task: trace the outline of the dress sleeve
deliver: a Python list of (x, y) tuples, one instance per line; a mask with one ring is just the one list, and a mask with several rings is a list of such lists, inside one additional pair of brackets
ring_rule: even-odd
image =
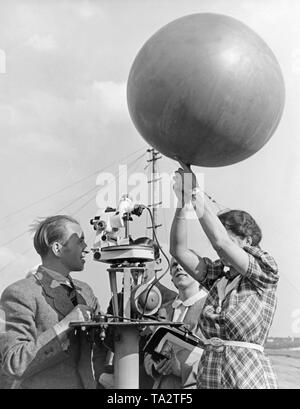
[(223, 273), (224, 266), (221, 260), (212, 261), (212, 260), (204, 256), (203, 260), (206, 265), (206, 272), (203, 280), (198, 282), (202, 285), (208, 290), (210, 290), (216, 281)]
[(278, 271), (278, 267), (273, 257), (266, 252), (257, 247), (245, 246), (244, 249), (248, 254), (249, 258), (249, 264), (246, 276), (259, 290), (264, 291), (271, 288), (275, 288), (277, 284), (279, 277)]

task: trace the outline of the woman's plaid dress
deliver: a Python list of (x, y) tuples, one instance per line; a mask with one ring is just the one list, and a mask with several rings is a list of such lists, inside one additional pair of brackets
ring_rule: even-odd
[[(224, 340), (239, 341), (258, 344), (263, 346), (272, 323), (276, 305), (275, 293), (278, 280), (278, 268), (273, 258), (264, 251), (257, 247), (245, 246), (244, 250), (249, 254), (249, 267), (246, 275), (241, 277), (238, 285), (224, 299), (220, 313), (218, 309), (218, 293), (216, 285), (219, 280), (224, 274), (224, 266), (220, 260), (213, 262), (207, 258), (203, 258), (208, 268), (205, 278), (201, 283), (209, 292), (200, 317), (200, 326), (204, 335), (207, 339), (217, 337)], [(207, 346), (201, 358), (199, 365), (197, 380), (198, 388), (203, 389), (270, 389), (277, 388), (277, 381), (268, 358), (263, 353), (253, 349), (233, 346), (223, 346), (219, 347)]]

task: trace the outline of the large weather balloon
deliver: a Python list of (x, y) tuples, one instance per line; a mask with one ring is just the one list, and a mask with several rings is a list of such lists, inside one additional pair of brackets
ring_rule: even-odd
[(128, 78), (127, 97), (130, 115), (138, 131), (149, 144), (168, 157), (180, 159), (186, 163), (212, 167), (230, 165), (246, 159), (262, 148), (271, 137), (278, 125), (283, 111), (285, 94), (283, 77), (278, 63), (273, 53), (265, 42), (251, 29), (237, 20), (223, 15), (206, 13), (189, 15), (178, 19), (164, 26), (147, 41), (136, 56)]

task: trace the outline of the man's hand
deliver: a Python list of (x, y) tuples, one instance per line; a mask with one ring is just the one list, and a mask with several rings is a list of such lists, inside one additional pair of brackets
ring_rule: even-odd
[(178, 376), (182, 375), (181, 374), (181, 366), (179, 361), (172, 347), (169, 350), (169, 357), (166, 358), (162, 360), (157, 364), (155, 366), (156, 371), (162, 375), (168, 375), (172, 374)]
[(114, 374), (105, 373), (105, 372), (101, 374), (99, 378), (99, 383), (106, 389), (114, 389), (115, 387), (115, 383)]
[(172, 374), (178, 376), (180, 376), (181, 373), (180, 368), (180, 364), (176, 356), (175, 356), (171, 358), (167, 358), (159, 362), (155, 367), (156, 371), (162, 375), (167, 375), (165, 376)]
[(147, 353), (145, 353), (144, 360), (144, 367), (147, 374), (153, 378), (153, 373), (152, 371), (154, 367), (155, 369), (155, 363), (153, 359), (152, 358), (151, 354)]
[(70, 329), (69, 324), (72, 322), (78, 322), (89, 321), (91, 318), (91, 312), (92, 310), (90, 306), (79, 304), (64, 318), (57, 324), (55, 325), (55, 329), (58, 334), (62, 334), (61, 333), (69, 330)]

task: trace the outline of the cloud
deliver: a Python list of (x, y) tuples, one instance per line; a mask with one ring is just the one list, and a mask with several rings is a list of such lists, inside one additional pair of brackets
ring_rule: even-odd
[(34, 270), (38, 262), (38, 258), (36, 254), (33, 253), (33, 245), (29, 250), (22, 253), (16, 252), (7, 247), (0, 247), (0, 278), (1, 276), (0, 285), (0, 294), (9, 285), (19, 279), (25, 278), (28, 273)]
[(27, 132), (22, 134), (18, 134), (13, 141), (13, 146), (20, 151), (25, 151), (36, 152), (42, 154), (48, 155), (54, 153), (56, 156), (60, 154), (65, 156), (64, 152), (67, 148), (61, 139), (49, 134), (45, 133), (41, 134), (42, 133), (34, 132)]
[(18, 152), (24, 154), (28, 153), (33, 154), (34, 152), (51, 154), (62, 155), (66, 147), (64, 138), (61, 137), (59, 124), (62, 110), (66, 115), (66, 103), (63, 99), (40, 92), (33, 92), (25, 98), (20, 98), (9, 104), (0, 105), (0, 113), (3, 113), (3, 120), (0, 127), (1, 134), (10, 137), (0, 137), (2, 148), (1, 153), (11, 155)]
[(98, 108), (101, 108), (102, 114), (102, 119), (104, 122), (108, 122), (112, 120), (120, 120), (125, 117), (128, 118), (128, 112), (126, 96), (126, 83), (124, 82), (118, 83), (110, 81), (98, 82), (100, 81), (96, 81), (91, 85), (92, 96), (91, 100), (98, 105)]
[(292, 73), (294, 74), (298, 74), (300, 71), (300, 49), (296, 49), (292, 50), (292, 55), (291, 59), (292, 65), (291, 63), (292, 69)]
[(56, 48), (56, 44), (52, 34), (43, 35), (33, 34), (25, 43), (26, 46), (31, 47), (39, 51), (47, 51)]
[(0, 49), (0, 74), (5, 74), (6, 72), (6, 54), (4, 50)]
[(70, 98), (65, 97), (59, 90), (53, 94), (40, 91), (30, 91), (25, 97), (16, 99), (8, 103), (0, 105), (0, 111), (3, 119), (0, 123), (0, 129), (1, 155), (17, 157), (16, 154), (22, 157), (28, 156), (32, 159), (38, 156), (59, 159), (65, 157), (71, 160), (80, 156), (93, 155), (93, 153), (102, 149), (104, 143), (119, 134), (121, 127), (124, 133), (130, 125), (132, 126), (127, 107), (125, 82), (101, 81), (95, 81), (84, 85), (77, 85), (75, 95)]
[(81, 18), (85, 20), (88, 20), (94, 17), (99, 17), (97, 16), (103, 17), (104, 13), (102, 9), (100, 9), (99, 4), (95, 4), (95, 2), (91, 3), (93, 2), (87, 0), (86, 1), (82, 1), (78, 3), (73, 5), (73, 9), (77, 15)]
[(12, 262), (15, 258), (15, 253), (8, 248), (6, 247), (0, 247), (0, 269), (6, 266), (7, 264)]

